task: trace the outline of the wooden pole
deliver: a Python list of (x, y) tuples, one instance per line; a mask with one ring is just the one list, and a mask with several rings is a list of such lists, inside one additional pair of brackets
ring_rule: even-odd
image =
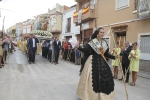
[[(125, 81), (125, 78), (122, 67), (120, 60), (118, 58), (120, 66), (123, 78), (124, 85), (126, 93), (126, 96), (127, 100), (129, 100), (128, 93)], [(115, 43), (114, 35), (112, 33), (112, 28), (111, 31), (110, 31), (113, 39), (113, 43)], [(116, 48), (116, 45), (115, 46)]]

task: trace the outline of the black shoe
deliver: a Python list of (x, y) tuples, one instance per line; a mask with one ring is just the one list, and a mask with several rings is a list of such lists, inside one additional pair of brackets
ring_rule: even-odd
[(122, 78), (118, 80), (122, 81), (124, 79)]
[(135, 86), (135, 84), (131, 83), (130, 82), (130, 86)]
[(124, 82), (128, 83), (130, 81), (127, 80)]
[(80, 71), (79, 76), (81, 76), (81, 72)]

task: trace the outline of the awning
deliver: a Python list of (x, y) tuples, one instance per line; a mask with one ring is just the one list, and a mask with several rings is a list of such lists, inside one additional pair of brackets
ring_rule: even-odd
[(116, 24), (118, 25), (114, 25), (110, 28), (116, 28), (123, 27), (127, 27), (129, 25), (123, 24)]

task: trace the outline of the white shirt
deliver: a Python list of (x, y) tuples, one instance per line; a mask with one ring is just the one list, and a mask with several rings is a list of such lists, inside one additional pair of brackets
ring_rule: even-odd
[(35, 38), (32, 38), (33, 43), (33, 47), (35, 47)]
[(124, 49), (126, 50), (129, 46)]
[(50, 41), (50, 45), (49, 50), (52, 50), (52, 45), (53, 41)]

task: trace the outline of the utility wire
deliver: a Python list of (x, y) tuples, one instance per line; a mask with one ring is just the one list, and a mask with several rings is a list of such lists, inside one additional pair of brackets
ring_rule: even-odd
[(28, 14), (32, 14), (39, 15), (36, 13), (28, 13), (16, 11), (3, 8), (0, 8), (1, 9), (7, 11), (18, 13), (23, 13)]

